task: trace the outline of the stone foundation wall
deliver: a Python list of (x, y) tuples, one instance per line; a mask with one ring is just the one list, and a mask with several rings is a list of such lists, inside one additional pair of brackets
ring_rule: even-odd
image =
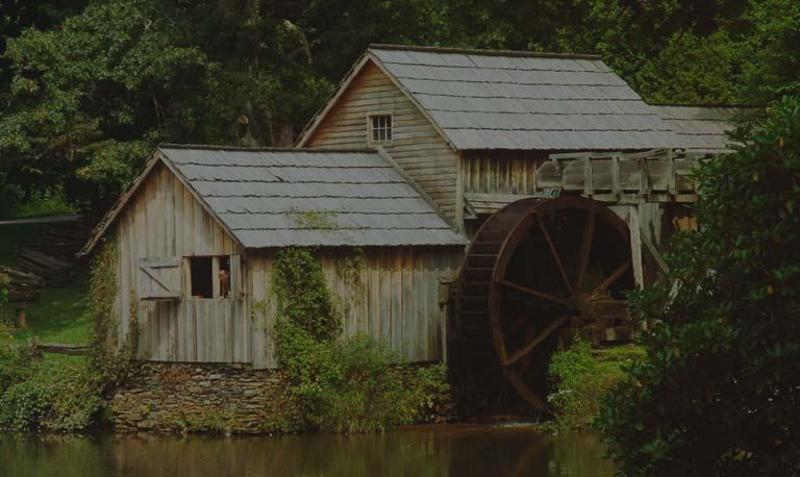
[[(288, 395), (288, 384), (285, 374), (279, 370), (260, 369), (256, 370), (243, 366), (215, 364), (168, 363), (142, 362), (134, 377), (122, 388), (118, 389), (110, 401), (111, 420), (117, 430), (174, 433), (197, 432), (212, 432), (250, 434), (286, 433), (300, 430), (298, 411)], [(436, 406), (419, 419), (427, 422), (441, 422), (455, 420), (455, 407), (450, 396), (441, 396), (436, 402)], [(410, 376), (423, 363), (399, 368), (395, 371)]]
[(178, 363), (142, 363), (134, 378), (124, 387), (117, 390), (110, 403), (111, 419), (116, 429), (128, 431), (256, 433), (272, 433), (293, 431), (296, 413), (287, 394), (288, 388), (284, 374), (278, 370), (253, 369), (228, 365)]

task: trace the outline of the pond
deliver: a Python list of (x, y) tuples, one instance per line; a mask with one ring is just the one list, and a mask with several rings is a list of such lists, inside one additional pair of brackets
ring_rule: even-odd
[(553, 437), (538, 433), (528, 426), (516, 425), (495, 426), (458, 424), (451, 425), (416, 427), (381, 434), (352, 437), (324, 434), (278, 437), (185, 437), (102, 434), (83, 436), (0, 434), (0, 476), (56, 476), (60, 477), (109, 476), (169, 476), (173, 477), (282, 476), (493, 476), (611, 477), (615, 468), (604, 456), (604, 449), (598, 437), (592, 434), (575, 434)]

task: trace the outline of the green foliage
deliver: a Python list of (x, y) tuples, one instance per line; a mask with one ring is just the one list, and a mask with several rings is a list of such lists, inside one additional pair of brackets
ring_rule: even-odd
[(547, 398), (556, 415), (556, 422), (559, 429), (565, 431), (587, 430), (595, 418), (599, 414), (601, 401), (604, 395), (624, 377), (623, 366), (642, 358), (643, 350), (637, 346), (623, 346), (593, 351), (591, 345), (588, 341), (577, 341), (568, 348), (559, 350), (553, 354), (549, 367), (548, 374), (554, 385), (554, 390)]
[(5, 273), (0, 272), (0, 306), (4, 304), (8, 301), (8, 287), (10, 283), (10, 279), (9, 279), (8, 275), (4, 274)]
[(34, 189), (63, 190), (71, 204), (103, 207), (128, 183), (154, 145), (160, 141), (247, 145), (290, 145), (301, 127), (329, 96), (335, 85), (370, 42), (596, 53), (649, 101), (678, 102), (765, 102), (783, 93), (797, 91), (800, 74), (800, 7), (795, 0), (722, 0), (715, 2), (576, 0), (508, 0), (500, 3), (471, 0), (323, 0), (274, 3), (257, 0), (247, 2), (156, 0), (61, 0), (47, 8), (14, 1), (0, 21), (0, 42), (8, 41), (0, 65), (0, 152), (4, 160), (0, 172), (0, 208), (24, 201)]
[(333, 302), (320, 264), (310, 249), (291, 247), (279, 251), (275, 256), (272, 278), (272, 292), (276, 300), (276, 310), (279, 322), (292, 322), (316, 341), (326, 341), (337, 337), (341, 331), (341, 322), (334, 312)]
[(90, 283), (91, 310), (93, 327), (91, 336), (92, 346), (91, 366), (102, 384), (101, 392), (106, 392), (123, 383), (133, 373), (133, 359), (137, 343), (138, 329), (135, 319), (130, 323), (128, 340), (121, 345), (117, 343), (115, 324), (118, 318), (114, 314), (114, 304), (117, 293), (122, 291), (117, 289), (116, 268), (118, 255), (116, 236), (110, 235), (101, 249), (95, 254)]
[(365, 335), (359, 335), (344, 339), (339, 337), (341, 326), (319, 263), (309, 249), (291, 248), (278, 252), (273, 267), (273, 292), (277, 300), (278, 317), (275, 328), (276, 350), (279, 363), (286, 371), (291, 386), (290, 393), (300, 409), (302, 427), (349, 433), (381, 431), (389, 427), (428, 418), (440, 400), (449, 390), (443, 369), (421, 370), (408, 378), (392, 364), (396, 359), (386, 346)]
[[(63, 191), (56, 189), (55, 190), (33, 191), (28, 198), (9, 211), (8, 215), (17, 218), (22, 218), (75, 213), (74, 209), (67, 201)], [(12, 205), (17, 201), (12, 201)]]
[(94, 424), (103, 404), (98, 377), (83, 359), (69, 360), (46, 360), (32, 353), (27, 348), (21, 348), (16, 351), (7, 349), (0, 352), (0, 428), (20, 430), (33, 430), (40, 429), (60, 431), (72, 431), (84, 429)]
[(336, 223), (331, 219), (336, 213), (329, 211), (315, 211), (294, 211), (292, 214), (294, 221), (300, 226), (304, 228), (323, 230), (331, 230), (337, 228)]
[[(112, 312), (116, 288), (115, 264), (117, 252), (113, 238), (97, 253), (90, 283), (91, 302), (88, 306), (93, 319), (93, 355), (89, 358), (81, 357), (43, 356), (32, 353), (29, 347), (16, 345), (16, 350), (0, 348), (0, 428), (24, 430), (40, 429), (62, 431), (82, 430), (97, 424), (102, 417), (106, 395), (129, 376), (132, 370), (130, 343), (119, 348), (113, 338), (114, 333)], [(64, 342), (74, 342), (65, 330), (59, 328), (62, 323), (53, 319), (53, 314), (60, 314), (68, 326), (86, 327), (88, 322), (80, 320), (86, 312), (87, 305), (82, 298), (76, 303), (70, 301), (76, 291), (68, 288), (64, 290), (46, 291), (42, 299), (52, 307), (31, 312), (31, 324), (37, 329), (34, 335), (29, 331), (16, 333), (17, 342), (39, 336), (57, 337)], [(79, 280), (76, 293), (81, 297), (86, 294), (85, 280)], [(78, 342), (86, 342), (85, 331), (79, 331)], [(49, 322), (40, 324), (39, 313), (45, 314)], [(66, 292), (65, 297), (55, 296), (60, 292)], [(43, 307), (45, 302), (36, 306)]]
[(697, 175), (702, 193), (698, 207), (700, 230), (679, 237), (667, 259), (670, 269), (668, 280), (632, 297), (637, 316), (651, 324), (644, 340), (647, 357), (629, 368), (630, 376), (607, 397), (599, 422), (609, 442), (610, 452), (622, 470), (629, 475), (792, 475), (800, 473), (800, 340), (800, 213), (800, 97), (787, 97), (770, 108), (768, 117), (740, 134), (747, 143), (734, 154), (701, 163)]

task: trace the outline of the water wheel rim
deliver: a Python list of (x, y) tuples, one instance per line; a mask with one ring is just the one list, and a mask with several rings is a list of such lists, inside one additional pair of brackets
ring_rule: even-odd
[[(516, 209), (525, 206), (530, 207), (511, 229), (504, 239), (493, 268), (489, 285), (488, 308), (489, 327), (492, 334), (492, 343), (507, 381), (514, 387), (518, 394), (534, 408), (545, 413), (551, 412), (544, 400), (525, 381), (514, 366), (507, 364), (513, 356), (506, 345), (502, 321), (502, 305), (507, 284), (504, 283), (510, 261), (516, 249), (532, 226), (540, 222), (545, 215), (567, 210), (584, 210), (594, 222), (591, 241), (596, 233), (596, 224), (598, 220), (607, 225), (617, 234), (619, 239), (629, 244), (629, 230), (625, 221), (610, 209), (596, 201), (577, 196), (567, 196), (554, 199), (544, 200), (528, 199), (514, 203), (501, 210), (498, 214), (512, 206)], [(545, 340), (568, 321), (567, 317), (561, 316), (555, 319), (551, 327), (546, 327), (542, 332), (547, 334), (540, 341)], [(579, 266), (578, 274), (585, 273), (585, 266)], [(582, 278), (578, 276), (575, 283), (580, 287)], [(591, 253), (591, 243), (588, 249), (587, 255)], [(562, 272), (564, 267), (559, 264)], [(583, 260), (589, 260), (588, 256)]]

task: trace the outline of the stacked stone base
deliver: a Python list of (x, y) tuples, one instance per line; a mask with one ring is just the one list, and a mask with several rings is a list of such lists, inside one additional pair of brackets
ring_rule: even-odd
[[(171, 433), (206, 432), (233, 434), (271, 434), (302, 431), (298, 410), (289, 396), (289, 385), (285, 374), (281, 370), (254, 369), (250, 367), (222, 364), (159, 363), (149, 362), (139, 364), (137, 371), (124, 387), (118, 389), (110, 401), (111, 420), (116, 430)], [(443, 422), (455, 419), (455, 406), (450, 395), (436, 397), (434, 406), (419, 416), (420, 422)], [(404, 375), (404, 379), (409, 379), (422, 364), (398, 367), (396, 371)]]
[(297, 415), (287, 394), (288, 387), (284, 373), (278, 370), (259, 370), (229, 365), (173, 363), (143, 363), (126, 386), (118, 390), (110, 402), (111, 419), (116, 429), (124, 431), (144, 431), (169, 433), (184, 432), (258, 433), (276, 433), (296, 430)]

